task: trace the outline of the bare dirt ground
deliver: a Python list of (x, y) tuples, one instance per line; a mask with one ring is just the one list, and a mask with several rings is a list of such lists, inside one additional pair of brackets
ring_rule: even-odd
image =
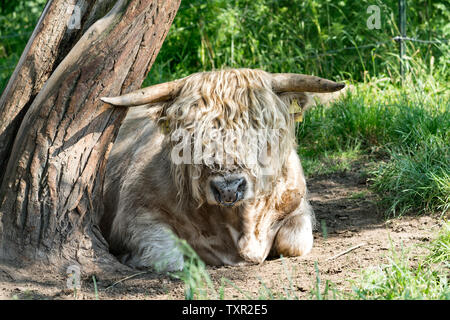
[[(420, 246), (413, 245), (429, 242), (441, 225), (439, 218), (427, 216), (410, 216), (386, 221), (376, 203), (376, 197), (368, 190), (366, 178), (356, 168), (351, 171), (314, 177), (307, 180), (310, 201), (315, 211), (318, 227), (314, 234), (315, 242), (312, 252), (305, 257), (269, 260), (260, 265), (237, 267), (226, 267), (208, 268), (211, 278), (219, 288), (221, 278), (225, 277), (234, 284), (225, 283), (224, 299), (235, 299), (258, 298), (264, 284), (272, 292), (286, 296), (287, 291), (302, 299), (307, 299), (316, 282), (315, 262), (317, 262), (321, 283), (330, 280), (342, 291), (351, 291), (350, 279), (358, 279), (364, 269), (375, 267), (387, 262), (386, 256), (392, 246), (397, 248), (414, 246), (414, 250), (421, 251)], [(0, 272), (0, 299), (96, 299), (91, 275), (82, 276), (82, 286), (75, 296), (73, 291), (66, 288), (67, 274), (40, 274), (33, 276), (21, 276), (8, 271), (8, 267), (1, 267)], [(169, 277), (148, 272), (135, 271), (128, 274), (105, 277), (96, 276), (99, 299), (184, 299), (184, 286), (182, 282)], [(333, 257), (355, 246), (359, 247), (338, 257)]]

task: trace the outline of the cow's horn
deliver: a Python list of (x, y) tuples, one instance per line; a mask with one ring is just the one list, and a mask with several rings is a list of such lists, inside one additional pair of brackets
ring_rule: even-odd
[(137, 106), (145, 104), (160, 102), (169, 100), (174, 97), (178, 94), (182, 86), (182, 79), (173, 81), (159, 84), (137, 90), (120, 96), (112, 97), (102, 97), (101, 100), (106, 103), (117, 106)]
[(279, 73), (275, 74), (272, 74), (272, 87), (275, 92), (332, 92), (337, 91), (345, 87), (345, 83), (337, 83), (333, 81), (318, 77), (309, 75), (298, 74), (288, 73)]

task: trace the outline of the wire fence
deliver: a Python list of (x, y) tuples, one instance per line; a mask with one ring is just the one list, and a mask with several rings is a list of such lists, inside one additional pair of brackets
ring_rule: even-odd
[(413, 38), (407, 37), (397, 36), (393, 38), (392, 39), (392, 40), (397, 41), (410, 41), (428, 44), (437, 44), (446, 43), (450, 40), (446, 39), (442, 39), (428, 40), (424, 40)]
[[(370, 48), (374, 48), (394, 42), (398, 43), (400, 50), (400, 69), (402, 70), (404, 57), (404, 42), (406, 41), (415, 42), (421, 44), (426, 44), (439, 45), (448, 43), (449, 39), (442, 39), (424, 40), (415, 38), (407, 37), (405, 33), (405, 26), (402, 25), (406, 23), (406, 9), (405, 0), (399, 0), (399, 24), (401, 36), (396, 36), (386, 40), (373, 43), (350, 46), (321, 52), (307, 53), (302, 58), (315, 58), (334, 54), (349, 50), (360, 50)], [(24, 32), (22, 33), (13, 33), (4, 35), (0, 35), (0, 40), (18, 38), (29, 37), (33, 32)], [(0, 71), (12, 70), (15, 69), (17, 63), (12, 64), (6, 64), (0, 65)], [(175, 30), (175, 32), (182, 31), (193, 28), (197, 28), (199, 26), (187, 26)], [(402, 78), (404, 73), (401, 70)], [(291, 57), (294, 59), (298, 57)]]
[[(447, 39), (443, 39), (425, 40), (407, 37), (396, 36), (388, 40), (368, 44), (364, 44), (357, 46), (350, 46), (322, 52), (318, 53), (312, 53), (302, 57), (311, 58), (315, 58), (334, 54), (339, 53), (343, 51), (350, 50), (358, 50), (370, 48), (375, 48), (392, 42), (409, 41), (415, 42), (423, 44), (432, 44), (436, 45), (441, 44), (445, 44), (450, 41)], [(0, 39), (4, 39), (17, 38), (31, 35), (31, 32), (27, 33), (23, 33), (11, 34), (0, 36)], [(16, 64), (5, 64), (0, 66), (0, 71), (9, 70), (13, 70), (16, 66)], [(182, 29), (187, 29), (186, 27)]]

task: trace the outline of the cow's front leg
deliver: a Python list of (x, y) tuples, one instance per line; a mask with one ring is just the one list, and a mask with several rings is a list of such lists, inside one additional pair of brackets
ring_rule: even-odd
[(261, 263), (265, 260), (269, 253), (271, 248), (271, 244), (273, 240), (273, 236), (257, 237), (253, 234), (247, 235), (241, 237), (238, 242), (238, 248), (240, 256), (248, 262), (257, 263)]
[(158, 271), (175, 271), (182, 270), (183, 266), (183, 254), (178, 246), (175, 236), (168, 225), (160, 221), (153, 219), (151, 214), (146, 213), (134, 217), (129, 223), (126, 228), (126, 236), (121, 240), (125, 245), (127, 252), (121, 255), (120, 259), (122, 263), (138, 268), (146, 268), (151, 267)]
[(271, 252), (271, 255), (276, 256), (282, 255), (285, 256), (301, 256), (305, 255), (311, 251), (313, 243), (313, 237), (312, 232), (314, 215), (311, 207), (305, 199), (302, 199), (298, 212), (294, 213), (285, 219), (275, 238)]
[(273, 225), (273, 212), (269, 210), (264, 211), (262, 210), (255, 210), (249, 213), (246, 217), (244, 225), (244, 231), (237, 244), (239, 255), (249, 262), (258, 263), (262, 263), (266, 258), (269, 255), (278, 227)]

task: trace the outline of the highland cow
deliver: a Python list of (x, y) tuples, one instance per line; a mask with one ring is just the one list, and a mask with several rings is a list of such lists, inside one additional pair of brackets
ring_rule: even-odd
[[(274, 74), (252, 69), (230, 69), (218, 71), (197, 73), (182, 79), (145, 88), (119, 97), (101, 98), (104, 102), (117, 106), (131, 107), (121, 127), (108, 161), (104, 190), (105, 213), (101, 222), (101, 228), (110, 245), (111, 250), (124, 263), (134, 267), (153, 267), (160, 270), (180, 270), (183, 266), (183, 253), (177, 244), (176, 237), (184, 239), (208, 265), (262, 263), (269, 255), (302, 256), (312, 250), (314, 215), (308, 200), (305, 178), (297, 151), (295, 132), (295, 119), (312, 103), (311, 92), (321, 93), (339, 91), (345, 85), (317, 77), (297, 74)], [(301, 107), (293, 111), (292, 105)]]

